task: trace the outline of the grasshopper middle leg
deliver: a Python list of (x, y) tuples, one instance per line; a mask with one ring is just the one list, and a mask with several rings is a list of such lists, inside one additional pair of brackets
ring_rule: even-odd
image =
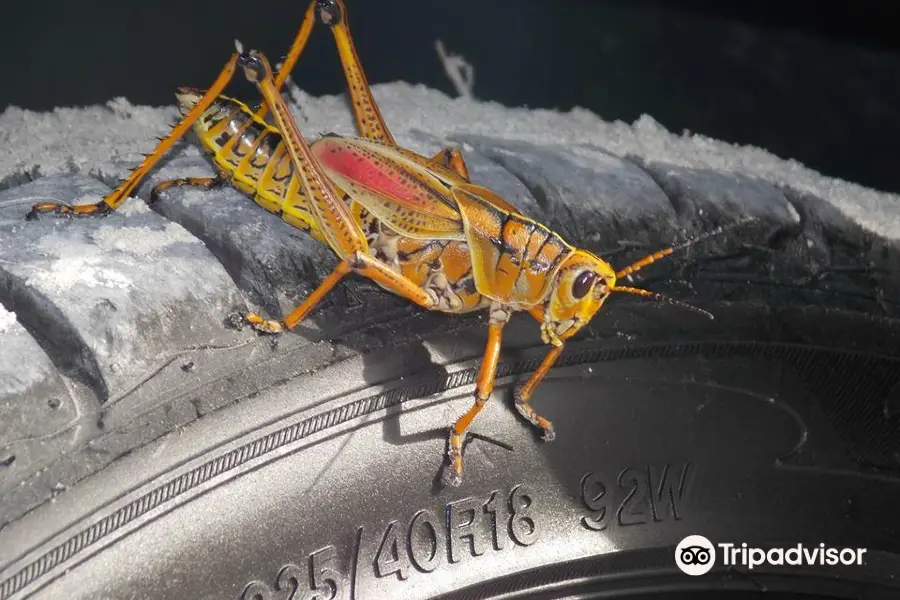
[[(534, 371), (526, 382), (514, 388), (513, 395), (516, 411), (529, 422), (543, 431), (543, 440), (550, 441), (555, 440), (555, 432), (551, 422), (536, 413), (530, 403), (533, 392), (543, 380), (549, 371), (557, 361), (563, 350), (564, 344), (562, 340), (558, 340), (559, 344), (554, 344), (542, 361), (538, 368)], [(529, 314), (541, 324), (544, 318), (544, 310), (538, 306), (529, 310)], [(551, 340), (543, 340), (549, 343)]]
[(162, 192), (174, 187), (195, 187), (208, 190), (225, 184), (225, 180), (218, 176), (213, 177), (192, 177), (180, 178), (161, 182), (154, 186), (151, 191), (149, 203), (152, 204), (158, 201)]
[(486, 348), (477, 377), (474, 404), (467, 412), (456, 421), (450, 432), (448, 442), (448, 451), (449, 463), (448, 468), (444, 473), (443, 480), (445, 484), (456, 487), (460, 485), (463, 471), (462, 452), (463, 444), (469, 428), (473, 420), (481, 411), (492, 394), (501, 347), (503, 328), (510, 316), (505, 309), (496, 305), (492, 305)]
[(343, 259), (329, 276), (299, 305), (281, 321), (266, 319), (255, 313), (247, 313), (243, 319), (262, 333), (277, 334), (294, 328), (304, 319), (347, 274), (354, 271), (390, 289), (395, 293), (404, 297), (427, 309), (434, 307), (434, 301), (423, 289), (408, 279), (396, 273), (377, 259), (362, 252), (356, 252), (351, 256)]

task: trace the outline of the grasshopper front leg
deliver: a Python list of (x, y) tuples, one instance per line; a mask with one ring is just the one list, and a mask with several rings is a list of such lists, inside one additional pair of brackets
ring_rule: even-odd
[(532, 394), (558, 359), (562, 352), (564, 346), (560, 345), (552, 347), (540, 364), (525, 383), (515, 388), (513, 393), (515, 405), (518, 412), (533, 425), (540, 428), (543, 432), (543, 441), (553, 441), (555, 437), (555, 432), (551, 422), (536, 413), (530, 404)]
[(245, 314), (245, 320), (259, 330), (268, 333), (278, 333), (286, 329), (291, 329), (301, 322), (342, 278), (351, 272), (356, 272), (427, 309), (434, 307), (434, 300), (423, 289), (407, 278), (395, 272), (387, 265), (369, 255), (365, 234), (352, 215), (348, 206), (316, 160), (277, 89), (269, 63), (261, 53), (252, 51), (241, 55), (238, 63), (248, 80), (257, 85), (265, 104), (272, 113), (285, 142), (296, 172), (301, 178), (303, 191), (318, 228), (326, 242), (341, 260), (335, 269), (317, 288), (314, 292), (282, 321), (267, 320), (254, 313)]
[[(545, 356), (538, 368), (534, 371), (525, 383), (514, 388), (513, 396), (516, 410), (529, 422), (543, 431), (542, 437), (544, 441), (553, 441), (555, 437), (555, 432), (551, 422), (537, 414), (531, 406), (530, 401), (534, 391), (539, 385), (556, 362), (562, 353), (565, 341), (555, 334), (551, 337), (552, 330), (542, 329), (542, 341), (553, 346)], [(543, 307), (539, 304), (528, 311), (531, 316), (543, 326), (545, 316)]]

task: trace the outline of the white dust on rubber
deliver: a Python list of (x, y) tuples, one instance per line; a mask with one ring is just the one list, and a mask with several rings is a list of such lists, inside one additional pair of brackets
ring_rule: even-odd
[[(405, 138), (414, 130), (445, 138), (467, 133), (567, 148), (575, 153), (593, 154), (598, 147), (620, 156), (634, 155), (650, 162), (742, 173), (824, 198), (870, 231), (889, 237), (900, 238), (900, 220), (895, 217), (900, 197), (820, 174), (794, 160), (784, 160), (760, 148), (734, 145), (700, 135), (672, 133), (646, 114), (630, 125), (620, 121), (607, 122), (588, 110), (575, 108), (567, 112), (541, 109), (511, 108), (463, 97), (453, 98), (423, 86), (400, 82), (372, 87), (385, 118), (398, 138)], [(12, 107), (0, 114), (0, 179), (38, 167), (43, 175), (108, 168), (117, 162), (138, 162), (153, 147), (154, 137), (163, 134), (178, 115), (175, 106), (160, 108), (133, 105), (118, 97), (105, 105), (85, 108), (58, 108), (43, 114)], [(353, 136), (353, 120), (343, 95), (313, 97), (294, 89), (292, 95), (303, 108), (294, 110), (304, 131), (310, 137), (330, 131)]]

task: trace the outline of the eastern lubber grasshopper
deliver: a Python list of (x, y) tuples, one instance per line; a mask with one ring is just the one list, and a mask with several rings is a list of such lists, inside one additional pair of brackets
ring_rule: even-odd
[[(350, 35), (343, 0), (311, 0), (293, 45), (276, 75), (261, 52), (236, 50), (208, 91), (180, 87), (177, 96), (183, 118), (121, 185), (98, 203), (74, 206), (49, 203), (35, 204), (28, 217), (47, 212), (70, 216), (93, 216), (109, 213), (121, 205), (169, 148), (191, 128), (215, 163), (218, 177), (178, 179), (156, 185), (152, 197), (172, 186), (212, 186), (226, 181), (253, 198), (259, 205), (330, 246), (340, 259), (336, 268), (299, 306), (279, 322), (249, 312), (243, 318), (260, 331), (274, 334), (296, 327), (342, 278), (352, 272), (367, 276), (382, 287), (430, 310), (457, 313), (489, 309), (488, 341), (477, 379), (474, 405), (454, 425), (449, 436), (449, 467), (443, 479), (452, 486), (461, 483), (463, 442), (470, 424), (492, 394), (503, 329), (513, 311), (526, 311), (540, 323), (542, 341), (553, 346), (536, 371), (514, 393), (516, 409), (551, 441), (555, 435), (551, 423), (534, 412), (528, 400), (561, 353), (565, 341), (590, 321), (613, 291), (634, 294), (681, 305), (711, 317), (708, 312), (645, 290), (617, 285), (618, 280), (677, 250), (721, 232), (721, 228), (653, 253), (618, 271), (590, 252), (574, 248), (546, 226), (529, 219), (495, 193), (471, 182), (461, 151), (450, 147), (429, 158), (398, 147), (385, 124), (369, 88)], [(305, 141), (279, 92), (306, 44), (316, 19), (330, 27), (336, 42), (360, 139), (328, 135), (309, 144)], [(256, 113), (246, 105), (221, 94), (238, 69), (258, 88), (264, 102)], [(264, 120), (268, 110), (274, 118), (274, 127)]]

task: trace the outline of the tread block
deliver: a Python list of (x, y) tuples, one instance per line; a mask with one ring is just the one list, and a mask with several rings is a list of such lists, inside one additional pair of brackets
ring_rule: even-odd
[(248, 337), (221, 326), (223, 317), (245, 307), (235, 284), (202, 242), (174, 223), (168, 222), (136, 201), (128, 204), (123, 210), (102, 218), (62, 219), (47, 215), (32, 223), (23, 220), (27, 205), (47, 199), (71, 203), (95, 201), (109, 190), (95, 179), (79, 176), (45, 178), (0, 193), (0, 286), (6, 306), (15, 312), (62, 372), (92, 390), (101, 403), (119, 402), (140, 403), (139, 398), (153, 398), (172, 393), (185, 384), (186, 375), (176, 364), (194, 350), (231, 347), (247, 343)]
[[(52, 361), (13, 314), (0, 305), (0, 416), (0, 498), (25, 483), (59, 456), (65, 454), (79, 438), (78, 420), (80, 411), (77, 400), (67, 387)], [(6, 522), (11, 516), (0, 501), (0, 523)]]

